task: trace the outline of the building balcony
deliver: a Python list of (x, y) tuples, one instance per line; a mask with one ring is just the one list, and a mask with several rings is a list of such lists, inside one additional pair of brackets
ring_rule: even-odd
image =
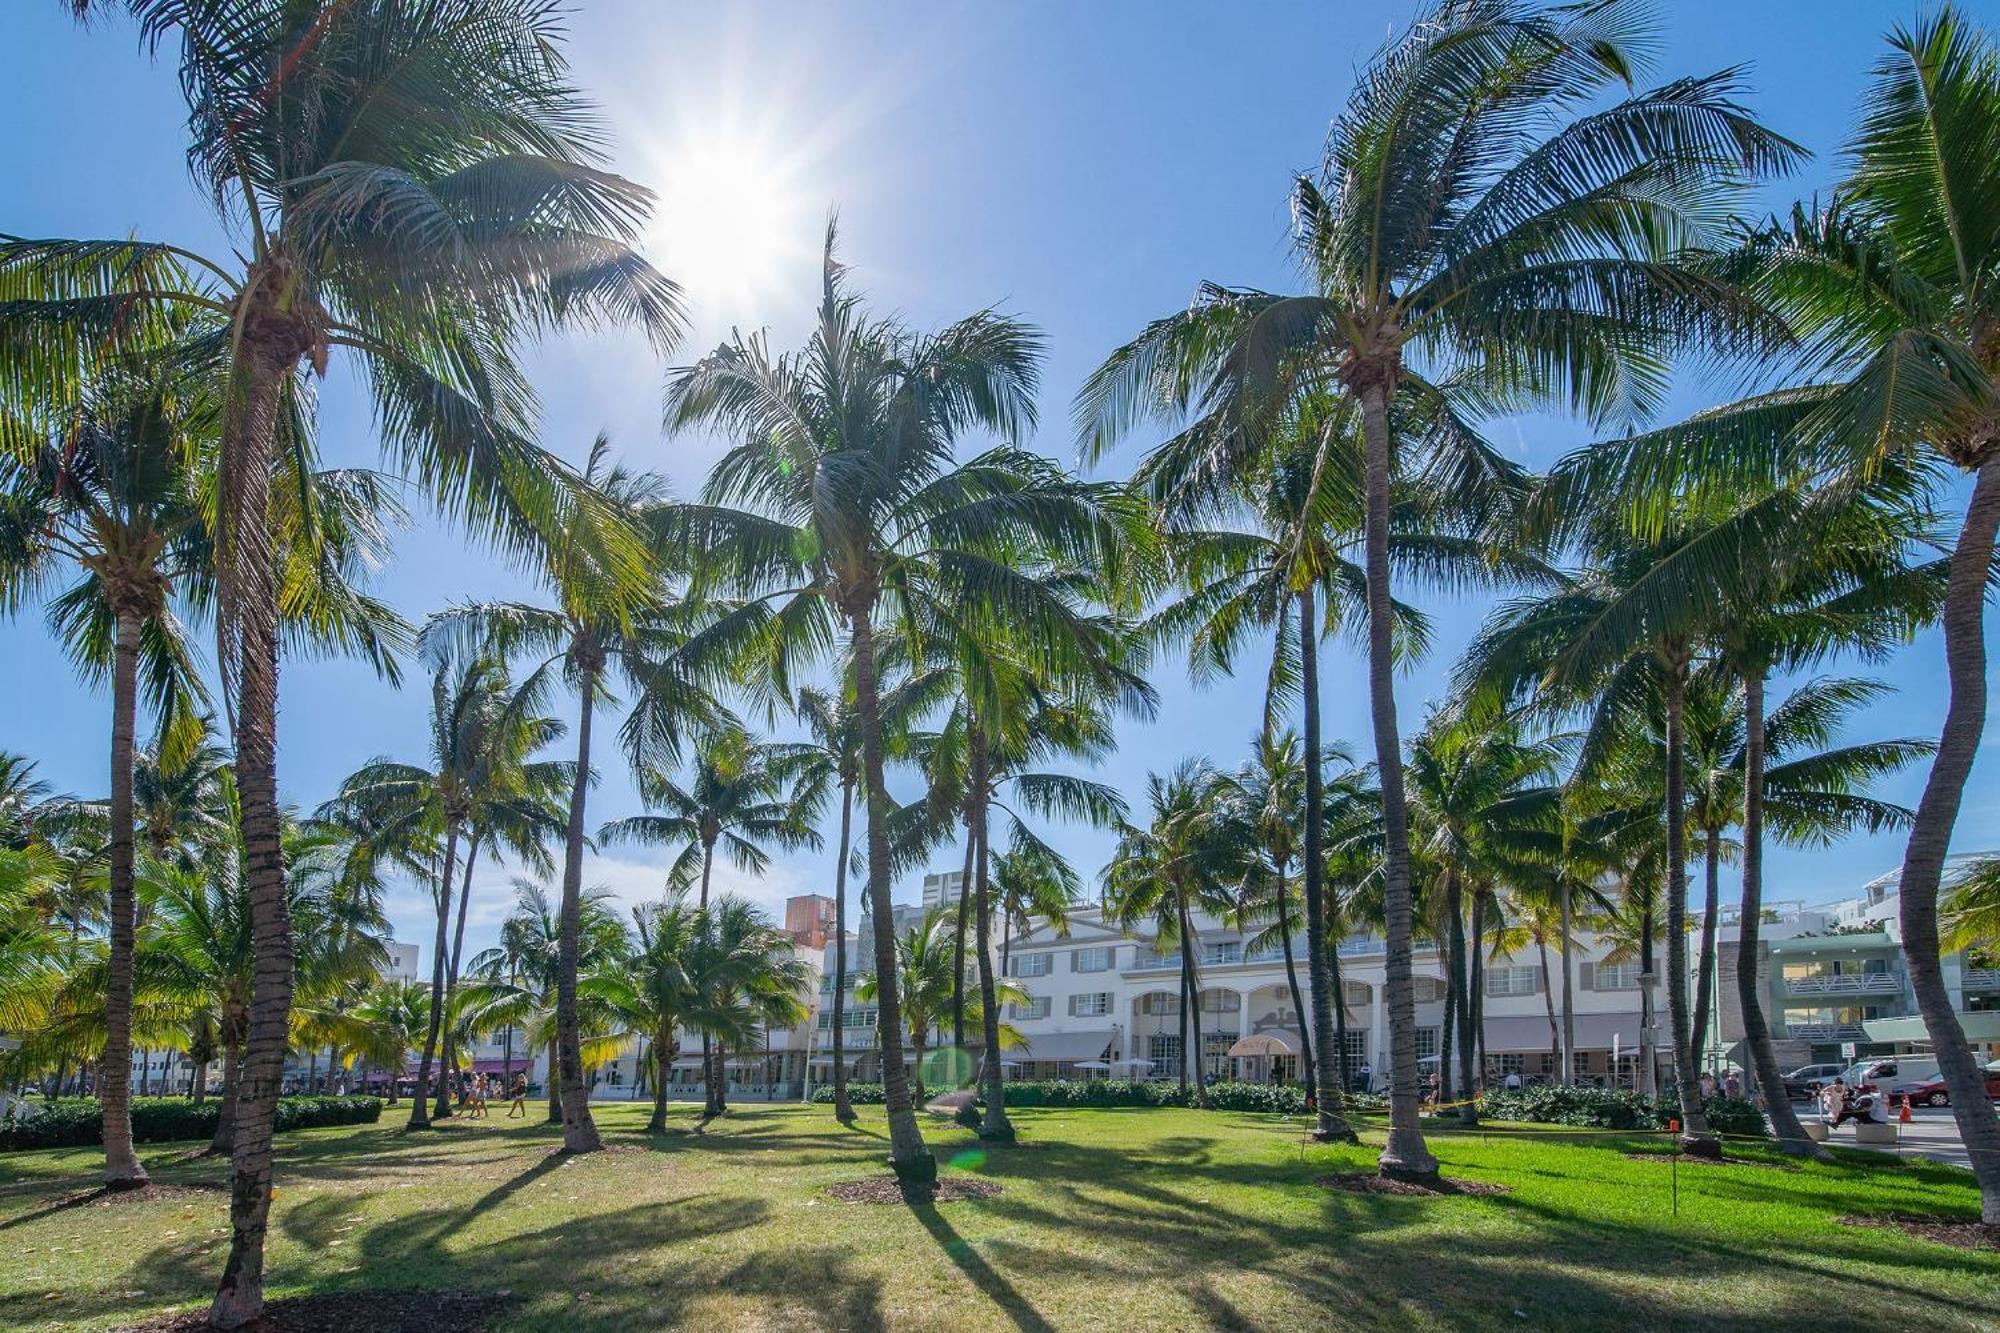
[(1831, 995), (1867, 995), (1902, 994), (1903, 978), (1896, 973), (1862, 973), (1793, 978), (1786, 978), (1785, 985), (1788, 995), (1797, 997)]
[(1785, 1025), (1787, 1035), (1792, 1038), (1816, 1041), (1833, 1041), (1866, 1040), (1867, 1036), (1863, 1023), (1793, 1023)]

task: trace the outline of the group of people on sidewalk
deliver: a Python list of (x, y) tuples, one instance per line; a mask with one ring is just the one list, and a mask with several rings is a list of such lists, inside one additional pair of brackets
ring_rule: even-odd
[(1818, 1099), (1823, 1119), (1828, 1129), (1832, 1129), (1849, 1120), (1884, 1125), (1889, 1122), (1888, 1095), (1879, 1091), (1857, 1093), (1839, 1076), (1819, 1090)]

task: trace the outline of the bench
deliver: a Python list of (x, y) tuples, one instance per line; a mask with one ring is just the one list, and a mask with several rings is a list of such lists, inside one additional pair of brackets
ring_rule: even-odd
[(1894, 1123), (1879, 1124), (1866, 1121), (1856, 1121), (1854, 1125), (1855, 1144), (1894, 1144), (1899, 1141), (1898, 1126)]

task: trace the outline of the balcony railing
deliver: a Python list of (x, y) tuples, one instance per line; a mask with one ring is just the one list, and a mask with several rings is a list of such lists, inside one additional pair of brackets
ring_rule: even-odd
[(1791, 1023), (1786, 1025), (1787, 1034), (1793, 1038), (1821, 1041), (1842, 1040), (1862, 1040), (1866, 1038), (1865, 1028), (1859, 1023)]
[(1894, 973), (1864, 973), (1790, 978), (1785, 983), (1788, 994), (1795, 996), (1870, 994), (1900, 994), (1903, 988), (1902, 978)]
[(1963, 974), (1963, 988), (1967, 991), (1993, 991), (2000, 990), (2000, 969), (1988, 968), (1984, 969), (1966, 969)]

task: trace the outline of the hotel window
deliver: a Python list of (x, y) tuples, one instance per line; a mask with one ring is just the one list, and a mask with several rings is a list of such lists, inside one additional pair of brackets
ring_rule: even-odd
[(1242, 945), (1237, 940), (1204, 945), (1201, 961), (1205, 965), (1228, 965), (1242, 962)]
[(1520, 996), (1536, 994), (1540, 989), (1540, 968), (1533, 966), (1493, 967), (1486, 972), (1485, 994), (1489, 996)]
[(1071, 995), (1069, 999), (1069, 1014), (1074, 1017), (1100, 1017), (1108, 1015), (1112, 1012), (1113, 994), (1106, 992)]
[(1362, 1064), (1367, 1062), (1367, 1032), (1349, 1031), (1345, 1035), (1345, 1048), (1350, 1068), (1357, 1068)]
[(1112, 947), (1100, 946), (1076, 950), (1072, 955), (1072, 968), (1074, 972), (1086, 973), (1107, 971), (1112, 968), (1114, 952)]
[(1241, 1008), (1243, 998), (1235, 991), (1209, 990), (1201, 993), (1201, 1012), (1214, 1014), (1238, 1012)]
[(1146, 1055), (1154, 1064), (1154, 1073), (1160, 1075), (1170, 1075), (1178, 1070), (1182, 1057), (1181, 1041), (1178, 1034), (1156, 1034), (1149, 1037)]
[(1049, 975), (1052, 970), (1053, 954), (1046, 952), (1016, 955), (1015, 964), (1015, 974), (1021, 977), (1039, 977)]
[(872, 1028), (876, 1023), (877, 1012), (874, 1008), (860, 1009), (849, 1009), (843, 1010), (843, 1027), (848, 1028)]
[(1417, 1055), (1419, 1059), (1435, 1057), (1438, 1051), (1439, 1028), (1434, 1026), (1418, 1027), (1415, 1033)]
[(1509, 1074), (1526, 1075), (1526, 1064), (1525, 1055), (1520, 1053), (1504, 1053), (1499, 1056), (1499, 1065), (1500, 1073), (1504, 1076)]
[(1371, 1004), (1372, 996), (1370, 987), (1364, 983), (1352, 981), (1344, 981), (1342, 989), (1344, 1003), (1349, 1009), (1364, 1008)]
[(1039, 1019), (1047, 1017), (1051, 1010), (1051, 999), (1047, 996), (1031, 997), (1027, 1004), (1009, 1004), (1009, 1016), (1016, 1019)]
[(1178, 1015), (1180, 1011), (1180, 996), (1170, 992), (1152, 992), (1143, 997), (1144, 1012), (1149, 1015)]
[(1637, 990), (1640, 985), (1641, 965), (1635, 961), (1619, 964), (1599, 964), (1595, 969), (1593, 984), (1594, 989), (1605, 991), (1624, 990)]
[(1442, 1001), (1446, 994), (1446, 985), (1441, 979), (1427, 976), (1417, 976), (1412, 978), (1414, 998), (1417, 1003), (1434, 1003)]

